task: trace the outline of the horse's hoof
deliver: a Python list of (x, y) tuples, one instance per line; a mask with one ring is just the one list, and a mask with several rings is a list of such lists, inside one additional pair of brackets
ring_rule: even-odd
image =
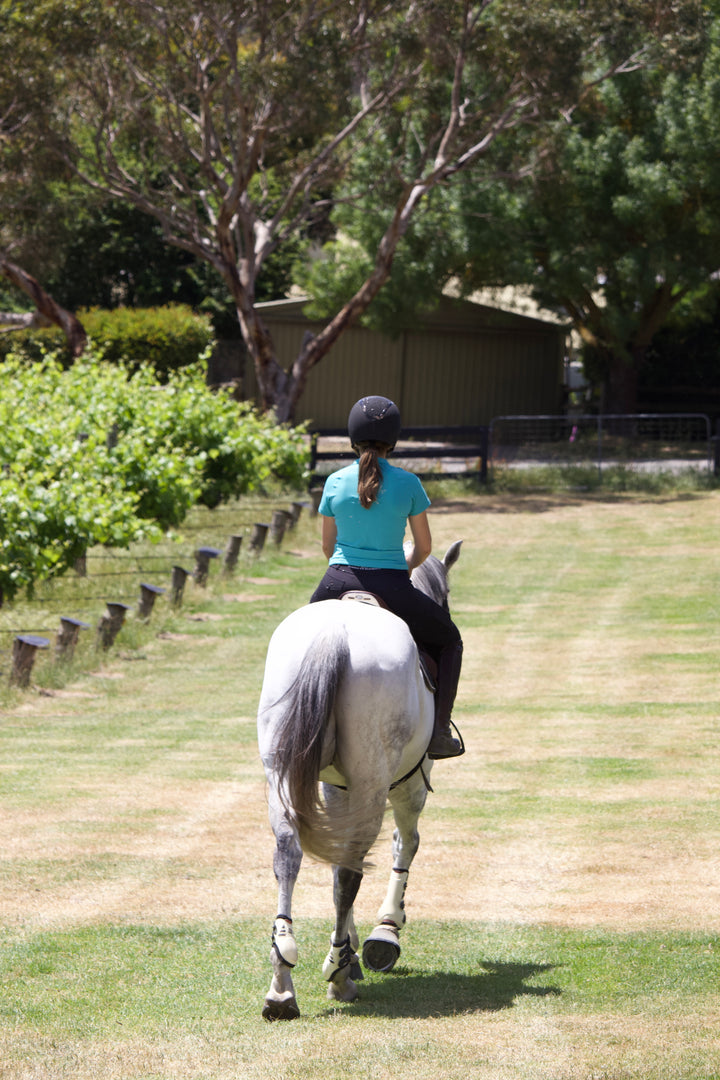
[(270, 1022), (278, 1020), (292, 1020), (300, 1017), (300, 1013), (295, 996), (293, 996), (279, 1000), (267, 998), (262, 1011), (262, 1018)]
[(389, 972), (394, 966), (401, 952), (397, 929), (386, 925), (381, 925), (376, 927), (364, 943), (362, 953), (362, 960), (365, 966), (372, 971), (384, 973)]
[(352, 1002), (358, 998), (359, 992), (353, 980), (348, 977), (340, 984), (333, 981), (329, 982), (328, 986), (327, 995), (328, 999), (339, 1002), (346, 1003)]

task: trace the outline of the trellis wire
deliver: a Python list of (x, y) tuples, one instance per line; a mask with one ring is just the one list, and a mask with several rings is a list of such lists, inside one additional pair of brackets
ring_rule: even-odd
[[(73, 618), (79, 614), (87, 618), (88, 607), (99, 601), (107, 606), (97, 627), (98, 643), (108, 649), (122, 624), (125, 613), (135, 606), (141, 617), (148, 618), (155, 597), (165, 592), (163, 588), (139, 581), (140, 596), (116, 595), (112, 598), (78, 591), (73, 595), (56, 596), (40, 595), (25, 598), (25, 602), (41, 605), (49, 611), (56, 605), (60, 608), (61, 629), (45, 627), (34, 628), (0, 627), (0, 634), (14, 637), (13, 649), (0, 649), (0, 656), (7, 656), (12, 650), (13, 662), (10, 678), (17, 686), (27, 686), (34, 659), (27, 654), (50, 646), (45, 636), (56, 634), (56, 653), (60, 651), (63, 625), (76, 622), (79, 627), (90, 628), (90, 624)], [(78, 572), (75, 581), (91, 583), (107, 579), (169, 576), (172, 569), (172, 581), (169, 590), (172, 603), (181, 594), (185, 578), (193, 576), (200, 585), (205, 584), (210, 562), (224, 553), (220, 548), (195, 546), (190, 556), (187, 549), (179, 550), (174, 546), (164, 553), (148, 555), (109, 549), (99, 553), (90, 553), (81, 560), (83, 572)], [(234, 526), (225, 549), (225, 568), (228, 573), (234, 569), (244, 534), (239, 531), (242, 526), (252, 524), (252, 533), (249, 537), (248, 551), (256, 555), (262, 550), (267, 534), (278, 547), (286, 530), (294, 527), (306, 502), (292, 502), (290, 510), (274, 510), (269, 525), (253, 522), (252, 507), (267, 510), (267, 502), (258, 502), (244, 508), (246, 512), (239, 515), (236, 508), (226, 508), (225, 518), (233, 515)], [(87, 562), (107, 563), (116, 561), (133, 562), (134, 568), (127, 570), (87, 572)], [(197, 526), (184, 524), (183, 531), (208, 535), (214, 531), (207, 522)], [(167, 563), (166, 569), (146, 569), (141, 565), (150, 561)], [(54, 588), (59, 583), (67, 584), (67, 577), (39, 584)], [(178, 564), (182, 560), (195, 562), (194, 571), (186, 570)], [(177, 577), (183, 582), (178, 587)]]

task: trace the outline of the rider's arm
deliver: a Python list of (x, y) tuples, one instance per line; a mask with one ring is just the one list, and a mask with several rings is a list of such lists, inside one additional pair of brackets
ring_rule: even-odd
[(322, 515), (321, 542), (323, 553), (328, 560), (334, 552), (337, 536), (337, 530), (335, 518)]
[(412, 537), (412, 545), (408, 545), (405, 550), (407, 564), (409, 572), (422, 564), (431, 552), (432, 548), (432, 539), (426, 511), (421, 512), (408, 518)]

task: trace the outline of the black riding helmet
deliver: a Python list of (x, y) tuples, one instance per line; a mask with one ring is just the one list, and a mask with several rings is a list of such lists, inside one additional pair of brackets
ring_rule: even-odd
[(348, 432), (352, 446), (365, 442), (377, 442), (393, 448), (399, 437), (401, 428), (401, 419), (399, 409), (391, 400), (381, 396), (369, 396), (361, 399), (355, 403), (350, 411), (348, 419)]

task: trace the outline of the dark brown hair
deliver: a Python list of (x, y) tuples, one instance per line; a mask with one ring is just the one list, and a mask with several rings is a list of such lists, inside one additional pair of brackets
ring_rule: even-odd
[(382, 474), (378, 458), (386, 455), (393, 448), (387, 444), (373, 441), (359, 443), (354, 448), (359, 455), (358, 494), (362, 508), (369, 508), (376, 499), (382, 480)]

